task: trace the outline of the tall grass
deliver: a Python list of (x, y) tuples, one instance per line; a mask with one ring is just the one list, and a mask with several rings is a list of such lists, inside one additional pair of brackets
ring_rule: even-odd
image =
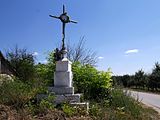
[(142, 108), (139, 101), (138, 100), (134, 100), (130, 95), (130, 94), (125, 92), (125, 94), (123, 90), (119, 89), (114, 89), (114, 91), (113, 89), (111, 93), (112, 97), (111, 106), (112, 108), (117, 110), (121, 112), (128, 113), (126, 114), (131, 114), (134, 118), (138, 118), (138, 116), (140, 116), (142, 109)]
[(132, 98), (129, 93), (124, 92), (122, 89), (112, 89), (111, 94), (110, 92), (111, 98), (109, 99), (107, 99), (103, 101), (100, 103), (91, 103), (90, 108), (90, 115), (91, 115), (93, 119), (98, 120), (96, 119), (109, 120), (152, 120), (154, 115), (154, 119), (157, 120), (157, 114), (155, 111), (148, 108), (143, 108), (141, 103), (139, 101)]

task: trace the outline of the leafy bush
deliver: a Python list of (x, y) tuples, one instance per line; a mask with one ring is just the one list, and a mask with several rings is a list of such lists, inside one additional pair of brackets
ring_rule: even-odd
[(13, 82), (8, 82), (10, 83), (4, 82), (0, 87), (0, 92), (1, 90), (0, 94), (1, 98), (0, 96), (0, 104), (11, 105), (17, 108), (21, 108), (25, 106), (24, 105), (31, 99), (34, 98), (34, 97), (37, 93), (38, 89), (31, 86), (20, 81), (16, 80)]
[(5, 82), (9, 83), (7, 82), (13, 82), (14, 80), (14, 76), (12, 76), (5, 74), (0, 74), (0, 85), (1, 85)]
[(45, 110), (49, 109), (53, 109), (54, 107), (53, 101), (55, 97), (54, 95), (49, 94), (47, 98), (46, 99), (42, 99), (39, 105), (41, 107), (39, 108)]
[(70, 105), (66, 103), (62, 105), (62, 109), (65, 114), (69, 117), (73, 116), (75, 114), (76, 110), (76, 109), (70, 106)]
[(53, 75), (54, 71), (54, 65), (53, 67), (51, 63), (45, 64), (40, 64), (40, 63), (36, 65), (35, 68), (36, 72), (36, 76), (39, 81), (42, 81), (40, 82), (45, 84), (43, 85), (53, 85), (53, 80), (54, 76), (53, 78), (54, 73)]
[(111, 73), (110, 71), (106, 72), (100, 72), (95, 68), (89, 65), (83, 65), (79, 63), (74, 63), (73, 66), (73, 79), (76, 92), (83, 93), (85, 99), (93, 99), (100, 100), (108, 96), (110, 90), (112, 86)]
[(53, 110), (55, 108), (55, 104), (54, 106), (53, 101), (55, 97), (54, 95), (48, 94), (48, 97), (44, 99), (43, 99), (39, 102), (38, 103), (33, 100), (29, 101), (27, 105), (26, 106), (27, 110), (33, 115), (42, 114), (46, 114), (48, 110)]
[(45, 85), (53, 86), (54, 81), (53, 77), (54, 79), (54, 73), (56, 65), (55, 63), (57, 62), (54, 60), (54, 51), (53, 51), (49, 53), (47, 58), (47, 62), (46, 64), (42, 64), (40, 63), (36, 65), (35, 66), (36, 75), (37, 79), (41, 80)]

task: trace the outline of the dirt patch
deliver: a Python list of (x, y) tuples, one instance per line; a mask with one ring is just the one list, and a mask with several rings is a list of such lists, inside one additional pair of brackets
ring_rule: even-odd
[(35, 116), (33, 116), (30, 114), (24, 109), (18, 111), (14, 109), (11, 108), (11, 107), (3, 105), (0, 105), (0, 120), (92, 120), (91, 117), (87, 116), (81, 116), (69, 117), (71, 118), (66, 117), (66, 116), (63, 111), (57, 110), (58, 109), (52, 110), (48, 110), (44, 112), (46, 113), (41, 113)]
[(63, 112), (56, 110), (48, 110), (48, 112), (47, 110), (45, 114), (40, 114), (36, 116), (35, 116), (34, 120), (66, 120), (65, 115)]
[(146, 113), (149, 113), (147, 115), (151, 117), (153, 120), (160, 120), (160, 111), (159, 113), (156, 109), (155, 111), (153, 107), (150, 107), (142, 103), (141, 104), (141, 105), (144, 109), (145, 107)]
[(65, 116), (67, 115), (63, 114), (65, 113), (56, 109), (54, 110), (50, 110), (45, 113), (47, 114), (40, 114), (33, 119), (36, 120), (92, 120), (91, 117), (87, 116), (81, 116), (69, 117), (69, 118)]

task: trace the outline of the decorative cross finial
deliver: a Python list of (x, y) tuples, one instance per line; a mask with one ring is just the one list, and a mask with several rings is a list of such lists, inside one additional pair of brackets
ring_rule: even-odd
[(67, 51), (65, 47), (65, 41), (64, 43), (65, 37), (65, 27), (67, 23), (78, 23), (76, 21), (70, 20), (70, 17), (68, 16), (66, 10), (65, 12), (65, 7), (63, 4), (63, 12), (58, 18), (57, 16), (49, 15), (50, 17), (55, 18), (61, 20), (62, 24), (62, 46), (61, 51), (63, 55), (67, 53)]

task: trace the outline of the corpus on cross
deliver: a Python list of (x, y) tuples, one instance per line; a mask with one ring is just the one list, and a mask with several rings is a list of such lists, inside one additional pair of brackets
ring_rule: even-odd
[(65, 41), (64, 43), (65, 35), (65, 27), (67, 23), (78, 23), (76, 21), (70, 20), (70, 17), (68, 16), (66, 10), (65, 12), (65, 7), (63, 4), (63, 12), (58, 18), (57, 16), (49, 15), (50, 17), (55, 18), (61, 20), (62, 24), (62, 46), (61, 51), (64, 52), (66, 51), (67, 53), (65, 46)]

